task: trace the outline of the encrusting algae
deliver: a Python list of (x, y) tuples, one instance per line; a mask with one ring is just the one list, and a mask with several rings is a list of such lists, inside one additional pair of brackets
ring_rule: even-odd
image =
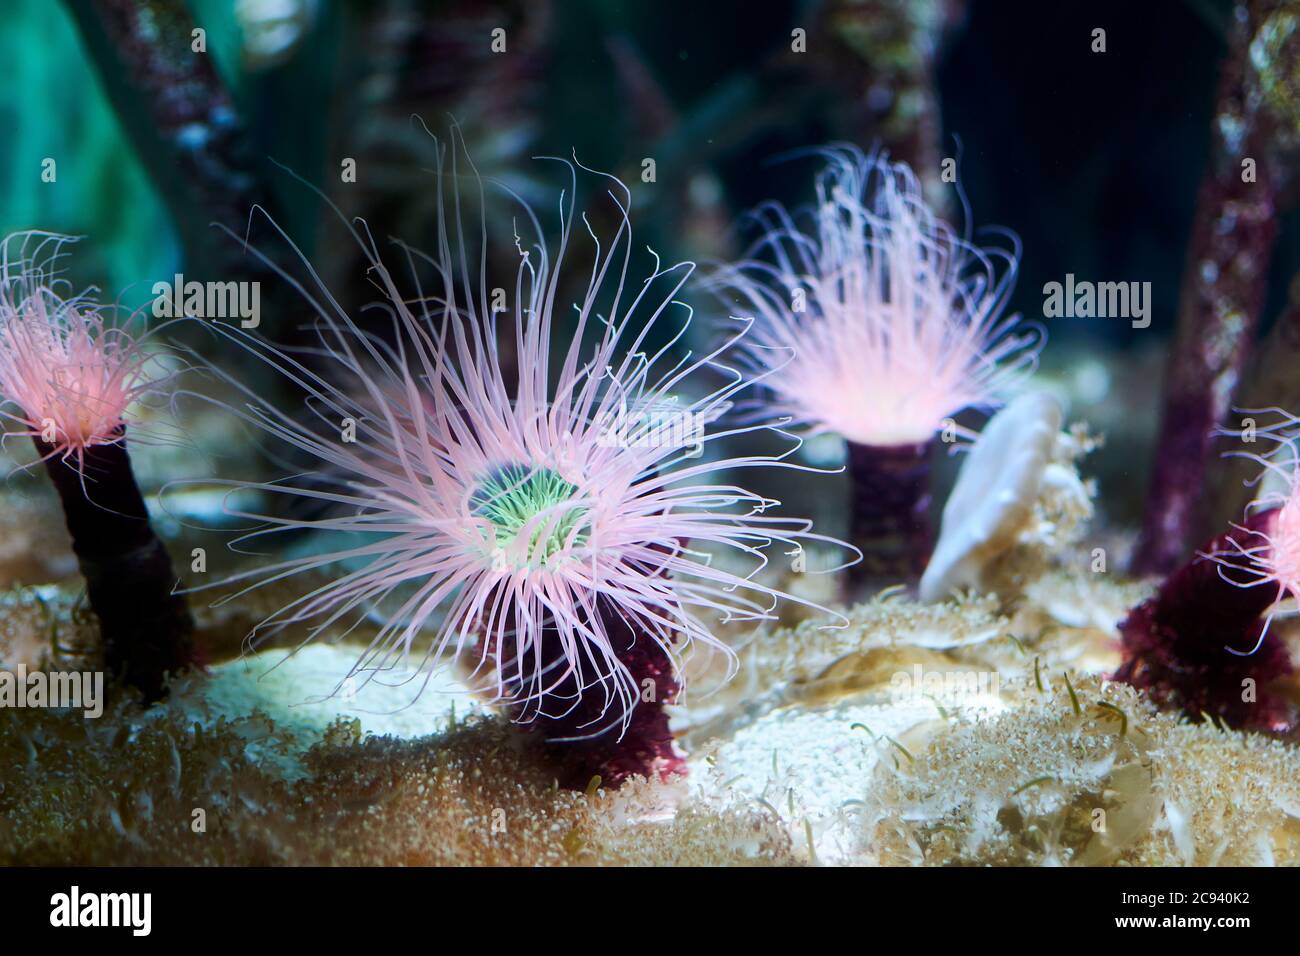
[[(273, 669), (316, 666), (312, 654), (352, 656), (356, 645), (311, 648), (281, 663), (283, 649), (241, 657), (239, 639), (259, 607), (196, 608), (196, 642), (217, 656), (208, 669), (178, 676), (167, 699), (145, 711), (131, 692), (111, 691), (102, 718), (88, 722), (76, 711), (0, 709), (0, 759), (9, 770), (0, 783), (0, 860), (6, 863), (275, 864), (736, 864), (1240, 864), (1300, 862), (1300, 758), (1287, 741), (1160, 712), (1139, 690), (1102, 679), (1119, 664), (1117, 623), (1152, 587), (1091, 568), (1083, 522), (1062, 523), (1048, 490), (1030, 513), (1068, 534), (1030, 546), (1041, 559), (1028, 574), (999, 575), (999, 592), (961, 591), (942, 601), (922, 604), (897, 587), (847, 610), (838, 623), (811, 614), (788, 625), (719, 628), (737, 654), (739, 675), (719, 685), (716, 656), (686, 661), (694, 693), (669, 710), (691, 770), (685, 781), (632, 778), (616, 790), (594, 777), (583, 790), (558, 787), (555, 765), (539, 742), (463, 695), (420, 737), (334, 697), (296, 711), (278, 700), (306, 672)], [(93, 667), (93, 617), (68, 588), (48, 587), (11, 590), (0, 648), (6, 666)], [(797, 592), (799, 574), (773, 584)]]
[(7, 864), (367, 865), (795, 864), (788, 835), (758, 808), (690, 803), (665, 816), (663, 789), (640, 781), (613, 793), (592, 786), (586, 794), (558, 788), (538, 750), (500, 719), (476, 719), (439, 736), (408, 740), (362, 736), (354, 721), (341, 720), (304, 754), (305, 778), (288, 781), (257, 748), (282, 732), (264, 715), (192, 725), (173, 713), (132, 727), (140, 714), (133, 704), (121, 703), (97, 723), (49, 710), (18, 720), (15, 711), (0, 712), (0, 760), (17, 771), (0, 784), (0, 862)]
[[(340, 719), (316, 736), (262, 714), (238, 718), (203, 711), (202, 694), (216, 677), (186, 676), (146, 718), (134, 700), (118, 696), (96, 722), (68, 712), (0, 710), (0, 758), (11, 771), (0, 786), (0, 858), (7, 863), (581, 864), (1034, 863), (1238, 863), (1295, 861), (1300, 768), (1290, 744), (1159, 713), (1133, 689), (1072, 670), (1068, 690), (1062, 670), (1103, 651), (1094, 627), (1025, 628), (1048, 614), (1027, 594), (1009, 616), (1004, 598), (967, 595), (926, 606), (895, 592), (851, 609), (848, 626), (834, 630), (815, 620), (768, 632), (740, 649), (742, 675), (717, 694), (674, 709), (694, 764), (691, 788), (636, 779), (614, 792), (593, 781), (587, 793), (560, 789), (540, 748), (500, 718), (471, 717), (434, 735), (408, 739), (364, 733), (365, 717)], [(788, 752), (773, 729), (794, 723), (841, 732), (862, 753), (856, 799), (818, 809), (800, 779), (823, 745), (814, 737)], [(41, 645), (52, 632), (75, 636), (74, 601), (40, 598), (29, 590), (12, 595), (5, 650)], [(919, 665), (926, 674), (996, 672), (996, 707), (976, 706), (962, 694), (920, 701), (898, 690), (896, 676)], [(743, 751), (746, 728), (782, 785), (737, 783), (732, 770), (753, 764)], [(228, 663), (256, 681), (279, 654)], [(756, 711), (746, 720), (720, 719), (720, 712), (747, 700)], [(903, 715), (896, 734), (875, 720), (890, 713)], [(1097, 808), (1106, 812), (1107, 836), (1090, 829)], [(1095, 669), (1114, 667), (1114, 649)]]
[(1009, 691), (1017, 703), (1010, 711), (983, 722), (958, 721), (900, 764), (881, 762), (863, 811), (865, 853), (875, 862), (899, 865), (1003, 864), (1148, 865), (1248, 865), (1300, 863), (1300, 753), (1281, 740), (1225, 730), (1208, 723), (1193, 725), (1156, 709), (1130, 686), (1059, 673), (1042, 677), (1043, 689), (1022, 681)]

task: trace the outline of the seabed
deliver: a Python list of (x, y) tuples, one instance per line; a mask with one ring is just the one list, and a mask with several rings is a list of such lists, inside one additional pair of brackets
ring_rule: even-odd
[[(1043, 500), (1035, 518), (1053, 534), (1026, 536), (998, 561), (995, 590), (924, 605), (894, 587), (845, 610), (849, 624), (834, 629), (815, 611), (756, 628), (722, 628), (740, 668), (729, 683), (719, 657), (696, 654), (686, 665), (688, 696), (671, 712), (688, 773), (664, 783), (636, 779), (614, 791), (594, 781), (585, 793), (560, 789), (537, 742), (483, 705), (449, 667), (412, 703), (412, 684), (348, 686), (330, 695), (361, 649), (355, 642), (247, 650), (241, 639), (278, 598), (195, 609), (208, 668), (177, 677), (166, 700), (148, 710), (117, 692), (96, 720), (71, 710), (0, 710), (0, 862), (66, 864), (663, 865), (1254, 865), (1300, 863), (1300, 756), (1288, 742), (1158, 711), (1137, 690), (1105, 679), (1119, 664), (1116, 623), (1153, 585), (1094, 570), (1088, 522)], [(12, 586), (0, 611), (0, 663), (66, 670), (95, 667), (95, 628), (65, 554), (23, 531), (51, 518), (39, 490), (13, 479), (5, 578), (62, 572), (69, 585)], [(786, 574), (776, 582), (818, 602), (834, 601), (834, 576)], [(1300, 629), (1284, 614), (1274, 624), (1296, 653)]]

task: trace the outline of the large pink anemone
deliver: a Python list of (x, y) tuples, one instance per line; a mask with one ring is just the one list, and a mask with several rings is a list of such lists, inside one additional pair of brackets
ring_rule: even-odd
[[(245, 420), (317, 464), (313, 474), (235, 485), (285, 506), (231, 511), (266, 523), (242, 542), (306, 530), (339, 543), (236, 576), (246, 590), (311, 571), (333, 569), (333, 576), (266, 618), (261, 629), (306, 625), (310, 635), (351, 630), (366, 614), (378, 621), (378, 632), (350, 674), (369, 680), (396, 670), (422, 688), (432, 662), (461, 659), (477, 687), (521, 721), (560, 739), (625, 736), (622, 754), (605, 752), (590, 769), (616, 781), (627, 773), (674, 769), (663, 704), (677, 688), (683, 657), (697, 646), (730, 653), (713, 632), (715, 622), (769, 620), (782, 593), (757, 579), (769, 544), (790, 552), (818, 539), (806, 521), (767, 514), (778, 504), (735, 483), (735, 476), (752, 467), (800, 467), (764, 453), (730, 458), (718, 443), (763, 426), (715, 429), (716, 420), (752, 379), (720, 363), (719, 355), (749, 328), (737, 322), (731, 342), (703, 356), (681, 350), (692, 309), (676, 298), (694, 267), (685, 262), (665, 267), (651, 251), (648, 276), (631, 278), (630, 191), (618, 179), (569, 163), (572, 183), (559, 199), (559, 239), (552, 257), (537, 218), (520, 202), (513, 276), (489, 279), (490, 241), (447, 185), (460, 183), (456, 148), (444, 152), (438, 247), (431, 256), (399, 247), (414, 277), (411, 293), (402, 293), (363, 222), (349, 227), (384, 298), (365, 319), (346, 314), (314, 271), (299, 289), (316, 310), (319, 346), (302, 359), (250, 332), (224, 325), (214, 327), (307, 393), (307, 414), (292, 413), (239, 382)], [(604, 241), (574, 202), (580, 179), (601, 187), (592, 219), (613, 221), (612, 237)], [(329, 517), (289, 517), (303, 500), (335, 508)], [(659, 715), (650, 729), (635, 722), (649, 707)], [(588, 265), (566, 267), (576, 254)]]

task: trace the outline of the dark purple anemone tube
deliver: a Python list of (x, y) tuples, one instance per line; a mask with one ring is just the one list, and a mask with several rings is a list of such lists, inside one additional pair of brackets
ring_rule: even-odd
[[(675, 703), (682, 686), (672, 659), (644, 622), (619, 611), (612, 601), (599, 597), (595, 603), (599, 623), (637, 695), (629, 706), (606, 694), (606, 686), (571, 664), (574, 655), (565, 653), (559, 629), (552, 622), (542, 626), (538, 648), (529, 648), (515, 667), (515, 642), (507, 637), (499, 659), (505, 684), (517, 693), (522, 701), (506, 709), (524, 731), (540, 737), (562, 787), (586, 791), (597, 777), (601, 787), (616, 789), (633, 776), (664, 780), (685, 772), (685, 761), (677, 751), (665, 706)], [(662, 576), (652, 568), (644, 570), (651, 577)]]
[(134, 479), (123, 426), (114, 442), (84, 446), (80, 461), (62, 455), (36, 435), (32, 438), (59, 495), (78, 564), (86, 582), (89, 603), (99, 620), (106, 664), (110, 672), (138, 690), (149, 703), (165, 694), (165, 676), (196, 663), (192, 641), (193, 623), (184, 598), (173, 592), (178, 579), (169, 556), (150, 523), (144, 500)]
[(874, 446), (848, 442), (848, 472), (851, 490), (850, 541), (861, 550), (863, 558), (849, 570), (850, 585), (856, 588), (871, 582), (892, 582), (917, 579), (924, 570), (933, 546), (933, 534), (929, 516), (930, 499), (930, 460), (933, 440), (892, 446)]
[(662, 780), (684, 772), (684, 761), (676, 750), (665, 705), (674, 703), (681, 686), (669, 656), (647, 631), (617, 614), (605, 601), (599, 611), (610, 643), (640, 693), (624, 723), (618, 703), (607, 700), (601, 686), (584, 687), (577, 671), (564, 672), (566, 665), (557, 627), (544, 626), (540, 644), (541, 671), (532, 664), (532, 650), (526, 656), (521, 680), (518, 674), (509, 682), (523, 687), (539, 676), (547, 689), (539, 698), (511, 707), (511, 715), (526, 732), (539, 736), (553, 764), (561, 787), (585, 791), (599, 777), (599, 786), (615, 789), (633, 775)]
[(1169, 575), (1154, 596), (1134, 608), (1120, 626), (1123, 663), (1113, 677), (1142, 690), (1160, 706), (1180, 709), (1196, 722), (1211, 716), (1235, 728), (1283, 732), (1295, 726), (1294, 707), (1271, 686), (1294, 671), (1288, 651), (1274, 630), (1268, 628), (1264, 613), (1279, 597), (1278, 587), (1259, 580), (1258, 571), (1214, 560), (1206, 555), (1236, 553), (1238, 541), (1254, 544), (1268, 533), (1279, 511), (1274, 509), (1253, 514), (1236, 529), (1209, 540), (1198, 555)]

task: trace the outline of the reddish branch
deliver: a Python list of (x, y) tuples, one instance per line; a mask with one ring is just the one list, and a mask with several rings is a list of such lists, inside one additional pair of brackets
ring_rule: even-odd
[(250, 261), (209, 229), (217, 221), (242, 235), (252, 205), (267, 202), (255, 173), (255, 161), (234, 103), (209, 54), (193, 50), (195, 23), (183, 0), (66, 0), (91, 58), (96, 62), (103, 87), (140, 159), (160, 191), (179, 230), (191, 267), (204, 266), (222, 275), (247, 273)]
[[(1290, 52), (1276, 51), (1267, 58), (1251, 54), (1278, 27), (1288, 0), (1251, 0), (1238, 6), (1246, 15), (1236, 18), (1229, 53), (1221, 72), (1210, 161), (1200, 187), (1181, 293), (1177, 334), (1167, 370), (1158, 447), (1134, 569), (1141, 573), (1165, 573), (1186, 557), (1203, 491), (1203, 479), (1212, 451), (1212, 430), (1225, 421), (1256, 331), (1277, 232), (1276, 207), (1281, 174), (1275, 147), (1280, 121), (1269, 93), (1300, 55), (1294, 26), (1287, 42)], [(1254, 160), (1254, 182), (1242, 173), (1245, 160)]]

